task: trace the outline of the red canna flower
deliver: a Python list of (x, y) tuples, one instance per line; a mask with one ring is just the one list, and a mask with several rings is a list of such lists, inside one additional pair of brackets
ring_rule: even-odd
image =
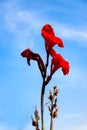
[(68, 74), (69, 72), (69, 67), (70, 69), (69, 62), (64, 59), (60, 54), (58, 54), (53, 50), (51, 51), (56, 53), (55, 54), (54, 56), (52, 52), (51, 56), (52, 54), (53, 56), (51, 63), (51, 68), (50, 72), (51, 70), (51, 75), (53, 75), (53, 74), (57, 69), (62, 68), (62, 71), (64, 75)]
[(58, 37), (56, 36), (55, 35), (53, 28), (52, 29), (51, 25), (47, 24), (45, 25), (44, 25), (41, 31), (41, 34), (44, 39), (45, 39), (45, 44), (46, 50), (49, 54), (49, 52), (56, 43), (59, 47), (64, 47), (62, 40)]
[(44, 75), (45, 71), (45, 69), (43, 61), (39, 54), (33, 52), (29, 49), (24, 50), (21, 54), (23, 57), (27, 58), (27, 62), (29, 66), (30, 64), (30, 60), (34, 60), (37, 61), (39, 69), (40, 69), (42, 76)]

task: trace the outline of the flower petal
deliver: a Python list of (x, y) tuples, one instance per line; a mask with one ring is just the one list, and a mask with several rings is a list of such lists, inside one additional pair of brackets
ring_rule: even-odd
[[(69, 69), (70, 69), (69, 62), (64, 59), (61, 55), (56, 53), (55, 54), (54, 53), (52, 54), (53, 55), (52, 62), (51, 62), (51, 70), (50, 71), (51, 71), (51, 75), (53, 75), (54, 72), (60, 68), (62, 68), (62, 71), (64, 75), (68, 74), (69, 73)], [(54, 51), (53, 52), (54, 52)], [(54, 55), (53, 54), (54, 54)]]

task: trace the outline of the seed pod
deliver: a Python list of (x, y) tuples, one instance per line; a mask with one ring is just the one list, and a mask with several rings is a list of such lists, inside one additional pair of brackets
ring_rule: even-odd
[(54, 94), (56, 97), (59, 91), (57, 88), (54, 92)]
[(56, 109), (56, 104), (54, 103), (52, 106), (52, 111), (55, 107)]
[(50, 95), (48, 98), (51, 100), (49, 101), (53, 101), (54, 100), (54, 96)]
[(32, 116), (31, 115), (32, 123), (33, 126), (38, 126), (38, 123), (34, 120)]
[(40, 120), (40, 117), (39, 117), (37, 108), (35, 106), (35, 114), (34, 112), (36, 120)]
[(57, 102), (57, 97), (55, 100), (55, 105)]
[(38, 111), (36, 107), (35, 106), (35, 110), (34, 114), (37, 115), (38, 115)]
[(58, 108), (56, 108), (56, 110), (53, 114), (53, 118), (57, 118), (58, 116)]
[(38, 126), (38, 123), (37, 122), (33, 120), (32, 123), (33, 126)]
[(58, 87), (56, 85), (52, 88), (54, 88), (54, 90)]
[(36, 128), (36, 130), (41, 130), (38, 128)]
[(36, 120), (40, 120), (40, 116), (38, 114), (36, 117)]
[(49, 94), (52, 95), (52, 90), (51, 91), (50, 89)]

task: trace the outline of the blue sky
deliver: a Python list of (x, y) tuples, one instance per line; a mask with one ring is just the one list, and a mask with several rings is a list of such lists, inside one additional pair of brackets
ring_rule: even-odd
[[(48, 101), (47, 96), (48, 98), (49, 90), (56, 84), (60, 90), (58, 98), (59, 114), (59, 118), (55, 120), (54, 127), (55, 130), (59, 129), (62, 130), (87, 130), (87, 87), (87, 27), (87, 4), (86, 0), (53, 0), (55, 1), (49, 0), (37, 0), (39, 1), (33, 0), (0, 0), (0, 130), (27, 130), (34, 129), (31, 124), (31, 118), (30, 118), (34, 111), (35, 105), (37, 105), (40, 114), (40, 96), (42, 80), (41, 76), (36, 63), (31, 61), (31, 67), (28, 67), (26, 60), (21, 57), (20, 54), (23, 50), (30, 47), (32, 51), (37, 52), (42, 56), (45, 61), (45, 55), (44, 42), (41, 36), (41, 29), (44, 24), (48, 23), (52, 25), (54, 29), (57, 36), (61, 37), (64, 43), (65, 47), (63, 50), (55, 46), (56, 51), (62, 55), (66, 59), (70, 62), (71, 69), (69, 75), (65, 76), (62, 74), (61, 70), (57, 71), (54, 75), (51, 81), (46, 88), (45, 101), (46, 102)], [(45, 120), (46, 118), (45, 124), (46, 130), (50, 129), (49, 128), (49, 115), (48, 110), (46, 105), (45, 108)]]

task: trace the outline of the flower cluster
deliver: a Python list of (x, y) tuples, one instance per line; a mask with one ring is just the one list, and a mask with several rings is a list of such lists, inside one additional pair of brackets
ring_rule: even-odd
[[(47, 61), (49, 61), (49, 54), (52, 58), (51, 63), (50, 74), (51, 75), (47, 77), (48, 80), (50, 76), (50, 80), (55, 71), (59, 69), (60, 68), (62, 68), (62, 71), (64, 75), (68, 74), (69, 72), (69, 67), (70, 69), (69, 62), (64, 59), (60, 54), (56, 53), (56, 52), (53, 48), (53, 46), (57, 44), (59, 47), (63, 48), (64, 46), (63, 42), (59, 37), (55, 36), (55, 34), (53, 28), (52, 29), (51, 25), (47, 24), (45, 25), (44, 25), (41, 31), (41, 34), (45, 41), (45, 47), (46, 51), (48, 58), (47, 56)], [(45, 78), (46, 76), (46, 69), (47, 65), (45, 66), (43, 61), (40, 55), (31, 51), (30, 49), (28, 49), (24, 50), (21, 54), (23, 57), (27, 58), (27, 62), (29, 66), (30, 64), (30, 60), (34, 60), (37, 61), (38, 66), (42, 76), (43, 77)]]
[(50, 106), (48, 106), (48, 111), (49, 109), (51, 119), (50, 122), (50, 130), (53, 130), (53, 119), (58, 117), (58, 113), (57, 100), (57, 96), (59, 92), (59, 88), (58, 90), (56, 85), (55, 87), (54, 85), (53, 90), (54, 91), (50, 90), (49, 93), (49, 97), (48, 97), (50, 101), (49, 104), (50, 102)]
[(64, 75), (68, 74), (69, 72), (69, 67), (70, 69), (69, 62), (64, 59), (60, 54), (56, 53), (56, 52), (53, 48), (53, 47), (56, 43), (58, 46), (63, 48), (64, 46), (62, 41), (59, 37), (55, 36), (55, 34), (53, 28), (48, 24), (47, 24), (44, 26), (43, 27), (41, 31), (41, 34), (45, 41), (45, 45), (46, 51), (48, 54), (52, 56), (51, 65), (50, 74), (50, 78), (54, 73), (54, 72), (60, 68), (62, 68), (62, 71)]
[(57, 96), (59, 92), (59, 89), (58, 91), (57, 86), (52, 87), (54, 88), (53, 93), (51, 89), (49, 92), (49, 94), (50, 94), (48, 98), (49, 98), (51, 104), (52, 105), (48, 106), (48, 111), (49, 109), (51, 118), (57, 118), (58, 117), (58, 113), (57, 100)]

